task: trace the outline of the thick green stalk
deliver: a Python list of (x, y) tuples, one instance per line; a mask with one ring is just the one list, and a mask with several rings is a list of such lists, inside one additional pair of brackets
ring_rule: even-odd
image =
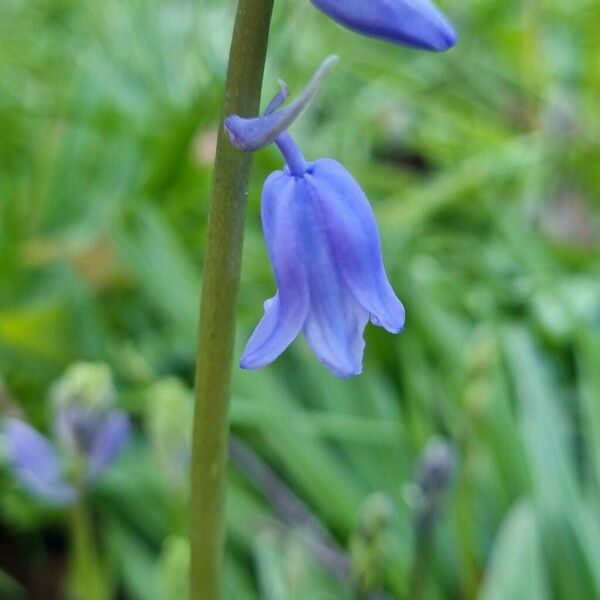
[[(204, 268), (199, 330), (193, 435), (193, 450), (191, 476), (191, 599), (196, 600), (220, 600), (223, 556), (225, 480), (231, 369), (235, 332), (235, 310), (239, 281), (247, 191), (252, 155), (242, 153), (231, 146), (221, 125), (217, 146)], [(273, 0), (239, 0), (230, 54), (222, 117), (234, 114), (253, 117), (258, 112)]]

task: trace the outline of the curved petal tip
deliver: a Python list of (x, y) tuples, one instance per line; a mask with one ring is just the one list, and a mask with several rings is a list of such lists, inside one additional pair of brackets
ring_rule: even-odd
[(237, 115), (233, 115), (225, 119), (224, 126), (233, 145), (244, 151), (255, 151), (268, 145), (287, 130), (301, 113), (308, 106), (319, 90), (329, 72), (338, 60), (338, 56), (332, 55), (324, 60), (311, 79), (295, 101), (284, 108), (279, 108), (288, 96), (288, 90), (285, 83), (280, 82), (281, 90), (272, 100), (263, 116), (252, 118), (245, 118)]

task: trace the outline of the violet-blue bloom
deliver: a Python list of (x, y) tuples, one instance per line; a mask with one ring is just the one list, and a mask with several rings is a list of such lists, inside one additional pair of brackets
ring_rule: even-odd
[[(340, 377), (349, 377), (361, 373), (364, 346), (363, 331), (369, 320), (393, 333), (401, 332), (405, 319), (404, 308), (391, 287), (383, 265), (380, 240), (374, 215), (364, 192), (346, 169), (333, 159), (322, 158), (310, 163), (306, 161), (289, 134), (283, 131), (274, 138), (286, 161), (285, 168), (270, 175), (263, 188), (261, 213), (264, 233), (277, 284), (277, 294), (265, 302), (265, 314), (249, 340), (240, 362), (241, 368), (254, 369), (268, 365), (284, 351), (301, 331), (318, 358), (331, 372)], [(249, 131), (262, 140), (261, 123), (268, 129), (272, 122), (268, 115), (254, 119), (227, 119), (225, 124), (233, 143), (244, 136), (246, 144), (253, 145)], [(252, 127), (243, 126), (236, 129), (242, 121), (252, 121)]]
[(454, 29), (441, 12), (428, 0), (312, 0), (314, 5), (333, 19), (349, 29), (368, 36), (419, 49), (437, 52), (445, 51), (456, 45), (457, 37)]
[(101, 410), (73, 404), (58, 411), (55, 425), (58, 439), (85, 460), (85, 479), (88, 484), (93, 483), (118, 457), (129, 439), (130, 431), (129, 419), (126, 414), (118, 410)]
[(99, 424), (97, 432), (92, 441), (87, 458), (87, 470), (86, 475), (88, 484), (95, 482), (114, 462), (121, 454), (130, 437), (130, 421), (126, 414), (121, 411), (115, 410), (110, 410), (103, 418)]
[[(116, 396), (108, 366), (90, 363), (78, 363), (69, 368), (65, 374), (52, 388), (51, 394), (55, 410), (54, 429), (56, 444), (54, 445), (24, 422), (14, 419), (9, 420), (5, 428), (5, 436), (10, 463), (17, 478), (25, 488), (41, 500), (56, 504), (64, 504), (74, 501), (82, 487), (90, 487), (119, 456), (127, 443), (130, 433), (129, 419), (124, 412), (111, 408)], [(61, 457), (69, 468), (65, 470)], [(71, 477), (64, 476), (67, 470)]]
[(72, 503), (76, 497), (76, 488), (67, 482), (59, 457), (55, 449), (47, 439), (26, 423), (20, 420), (12, 418), (7, 420), (4, 430), (9, 464), (15, 477), (28, 491), (41, 500), (50, 504), (60, 505)]
[(55, 429), (57, 438), (69, 452), (80, 457), (83, 461), (85, 470), (81, 474), (88, 485), (94, 482), (119, 455), (128, 441), (130, 432), (129, 420), (126, 414), (113, 408), (116, 398), (116, 392), (109, 367), (101, 363), (91, 363), (81, 362), (73, 365), (66, 371), (62, 378), (53, 385), (51, 395), (55, 409)]
[[(72, 409), (68, 415), (59, 413), (56, 418), (56, 429), (60, 443), (67, 448), (66, 458), (74, 459), (83, 466), (81, 483), (87, 487), (91, 486), (111, 465), (119, 456), (127, 443), (130, 433), (129, 419), (125, 413), (114, 409), (103, 415), (93, 415), (88, 411), (77, 414)], [(47, 439), (26, 423), (17, 419), (9, 419), (5, 427), (5, 438), (10, 467), (18, 481), (33, 495), (45, 502), (52, 504), (69, 504), (77, 498), (77, 487), (67, 480), (65, 470), (55, 446)], [(76, 444), (72, 445), (74, 439)]]

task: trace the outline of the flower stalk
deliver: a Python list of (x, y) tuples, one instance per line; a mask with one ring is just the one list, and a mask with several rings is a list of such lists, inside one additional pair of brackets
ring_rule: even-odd
[[(251, 154), (242, 152), (232, 146), (221, 127), (217, 144), (213, 181), (213, 190), (209, 216), (199, 326), (192, 451), (190, 540), (191, 544), (191, 599), (196, 600), (217, 600), (221, 598), (224, 528), (225, 479), (231, 370), (235, 332), (235, 309), (239, 283), (246, 199), (251, 163)], [(273, 0), (239, 0), (233, 33), (222, 114), (223, 118), (232, 114), (254, 117), (258, 112)]]
[(82, 494), (71, 508), (71, 540), (72, 544), (71, 561), (71, 589), (73, 598), (78, 599), (85, 598), (89, 600), (108, 600), (109, 596), (101, 565), (99, 561), (89, 509), (85, 494)]

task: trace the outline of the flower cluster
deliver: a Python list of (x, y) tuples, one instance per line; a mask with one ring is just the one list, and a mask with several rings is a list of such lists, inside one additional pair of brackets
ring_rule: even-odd
[(16, 478), (32, 495), (45, 502), (59, 505), (72, 503), (84, 489), (92, 486), (121, 453), (129, 439), (130, 427), (128, 416), (113, 407), (116, 397), (109, 369), (103, 365), (80, 363), (70, 368), (53, 388), (51, 394), (55, 411), (54, 425), (55, 443), (51, 442), (23, 420), (12, 418), (8, 419), (4, 428), (6, 449), (10, 466)]
[[(275, 142), (285, 159), (285, 168), (271, 174), (264, 184), (261, 209), (264, 234), (277, 285), (277, 294), (265, 302), (265, 313), (248, 342), (240, 363), (242, 368), (253, 369), (267, 365), (277, 358), (302, 331), (318, 359), (335, 375), (345, 378), (361, 373), (364, 347), (363, 332), (369, 321), (393, 333), (403, 330), (405, 318), (403, 306), (389, 283), (383, 264), (380, 240), (374, 214), (363, 191), (347, 170), (330, 157), (307, 162), (287, 130), (314, 96), (336, 57), (329, 57), (294, 103), (281, 109), (288, 93), (285, 83), (262, 116), (247, 119), (233, 114), (224, 121), (232, 144), (244, 151), (254, 151)], [(311, 0), (320, 10), (353, 31), (416, 48), (434, 51), (446, 51), (456, 43), (456, 35), (452, 27), (429, 0)]]

